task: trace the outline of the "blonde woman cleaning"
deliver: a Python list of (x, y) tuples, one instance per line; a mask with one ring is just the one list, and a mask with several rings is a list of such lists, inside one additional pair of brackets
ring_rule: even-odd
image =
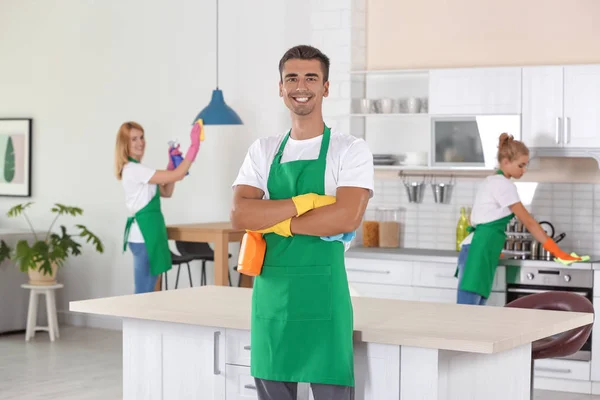
[(510, 135), (504, 133), (500, 136), (497, 159), (500, 166), (495, 174), (486, 178), (477, 192), (471, 215), (471, 234), (464, 240), (459, 254), (457, 271), (459, 282), (457, 300), (457, 304), (484, 305), (490, 295), (497, 266), (506, 238), (504, 231), (507, 225), (514, 216), (523, 223), (536, 240), (543, 244), (544, 248), (560, 260), (579, 261), (580, 259), (564, 252), (558, 246), (546, 233), (521, 203), (516, 186), (510, 178), (520, 179), (525, 172), (529, 161), (529, 149), (520, 141), (516, 140)]
[(176, 168), (171, 160), (171, 155), (182, 155), (178, 148), (169, 149), (169, 162), (166, 170), (157, 170), (141, 164), (146, 144), (144, 130), (137, 122), (125, 122), (120, 127), (117, 135), (115, 157), (116, 176), (122, 183), (125, 193), (125, 200), (130, 216), (127, 220), (124, 237), (123, 250), (125, 252), (128, 243), (134, 259), (134, 272), (135, 294), (153, 291), (159, 275), (169, 270), (172, 266), (165, 222), (161, 209), (160, 197), (172, 197), (175, 182), (182, 180), (190, 168), (199, 150), (201, 125), (195, 123), (190, 134), (191, 144), (184, 159)]

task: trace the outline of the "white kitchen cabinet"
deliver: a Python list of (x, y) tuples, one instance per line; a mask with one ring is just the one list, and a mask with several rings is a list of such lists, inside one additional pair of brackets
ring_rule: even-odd
[[(429, 288), (419, 287), (414, 287), (414, 296), (413, 300), (429, 302), (450, 303), (456, 303), (457, 299), (457, 289), (451, 289)], [(506, 297), (505, 293), (497, 292), (492, 292), (486, 304), (489, 306), (504, 306)]]
[(521, 68), (511, 67), (496, 67), (491, 68), (438, 69), (430, 71), (429, 102), (429, 113), (450, 115), (454, 114), (463, 115), (502, 114), (521, 114)]
[(249, 331), (241, 330), (228, 329), (226, 333), (226, 364), (231, 364), (235, 365), (248, 366), (250, 365), (250, 360), (251, 340)]
[(523, 140), (529, 147), (558, 148), (600, 148), (600, 116), (597, 111), (600, 107), (600, 65), (583, 65), (581, 66), (557, 66), (527, 67), (523, 68), (523, 105), (522, 110), (523, 132)]
[(523, 79), (522, 128), (522, 138), (526, 145), (533, 147), (562, 147), (561, 137), (563, 114), (563, 66), (544, 66), (542, 67), (523, 67)]
[(231, 365), (226, 365), (226, 400), (258, 400), (258, 395), (254, 379), (250, 373), (250, 367)]
[(410, 301), (414, 300), (414, 288), (411, 286), (378, 284), (363, 283), (349, 282), (350, 286), (357, 292), (358, 296), (388, 299), (405, 300)]
[[(397, 346), (393, 346), (371, 343), (355, 342), (354, 347), (355, 398), (355, 400), (396, 400), (400, 398), (400, 386), (398, 377), (400, 374), (400, 348)], [(314, 400), (311, 389), (309, 395), (309, 399)]]
[(600, 144), (600, 65), (585, 65), (583, 66), (568, 66), (564, 67), (564, 85), (565, 89), (564, 104), (564, 143), (565, 147), (583, 148), (588, 147), (599, 148)]
[(409, 286), (412, 279), (413, 267), (413, 263), (408, 261), (385, 260), (366, 258), (345, 258), (345, 265), (349, 283), (350, 282), (374, 283), (389, 284), (396, 284)]
[[(177, 400), (194, 399), (225, 400), (225, 330), (194, 325), (168, 324), (152, 321), (125, 319), (123, 323), (123, 364), (124, 368), (123, 385), (123, 399), (128, 400), (138, 399)], [(145, 382), (144, 386), (138, 383)]]
[[(593, 381), (600, 382), (600, 323), (597, 318), (594, 321), (594, 325), (591, 333), (592, 337), (591, 365), (591, 380)], [(595, 310), (600, 310), (600, 297), (593, 297), (593, 305)], [(600, 271), (595, 271), (595, 275), (599, 274)]]
[(558, 359), (541, 359), (534, 361), (534, 370), (535, 376), (550, 378), (586, 381), (590, 381), (590, 363), (585, 361)]

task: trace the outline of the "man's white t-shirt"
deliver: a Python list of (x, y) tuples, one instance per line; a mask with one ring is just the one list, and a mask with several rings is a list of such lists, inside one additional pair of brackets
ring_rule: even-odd
[[(368, 189), (372, 198), (374, 187), (374, 177), (373, 156), (364, 140), (347, 134), (332, 130), (330, 136), (330, 143), (326, 158), (325, 179), (325, 194), (335, 196), (338, 187), (358, 187)], [(256, 140), (250, 147), (233, 186), (240, 185), (247, 185), (263, 190), (265, 199), (269, 199), (267, 184), (271, 165), (284, 137), (287, 132), (278, 136), (267, 137)], [(318, 158), (323, 135), (305, 140), (296, 140), (290, 137), (287, 142), (281, 159), (281, 163), (300, 160), (313, 160)]]
[[(125, 191), (126, 205), (129, 215), (132, 216), (138, 211), (147, 205), (151, 201), (155, 194), (157, 189), (157, 185), (148, 183), (157, 170), (150, 168), (138, 163), (129, 162), (123, 167), (122, 176), (122, 184)], [(143, 243), (144, 239), (140, 230), (136, 222), (131, 225), (128, 242)]]
[[(475, 200), (471, 213), (471, 225), (475, 227), (480, 224), (496, 221), (509, 215), (513, 212), (508, 207), (521, 201), (519, 197), (517, 187), (511, 180), (502, 175), (496, 174), (486, 178), (480, 186), (476, 195)], [(470, 244), (472, 239), (473, 233), (471, 233), (463, 240), (462, 244)]]

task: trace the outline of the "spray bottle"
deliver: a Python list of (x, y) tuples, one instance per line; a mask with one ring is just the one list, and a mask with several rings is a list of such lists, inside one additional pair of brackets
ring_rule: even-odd
[[(174, 168), (177, 168), (183, 160), (183, 158), (181, 154), (177, 154), (175, 155), (170, 155)], [(177, 139), (176, 139), (168, 142), (168, 143), (170, 150), (172, 150), (179, 145), (179, 144)], [(188, 173), (190, 172), (186, 173), (186, 176), (190, 174)]]

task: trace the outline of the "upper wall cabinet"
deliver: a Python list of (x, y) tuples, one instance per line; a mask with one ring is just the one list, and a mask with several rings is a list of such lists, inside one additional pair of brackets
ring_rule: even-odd
[(571, 66), (527, 67), (523, 68), (523, 107), (522, 111), (523, 131), (523, 139), (529, 147), (546, 148), (600, 148), (600, 114), (598, 110), (600, 106), (600, 65), (585, 65), (583, 66)]
[(504, 67), (496, 68), (444, 69), (430, 71), (430, 83), (429, 110), (430, 114), (462, 115), (467, 114), (471, 115), (492, 114), (521, 114), (521, 68)]

